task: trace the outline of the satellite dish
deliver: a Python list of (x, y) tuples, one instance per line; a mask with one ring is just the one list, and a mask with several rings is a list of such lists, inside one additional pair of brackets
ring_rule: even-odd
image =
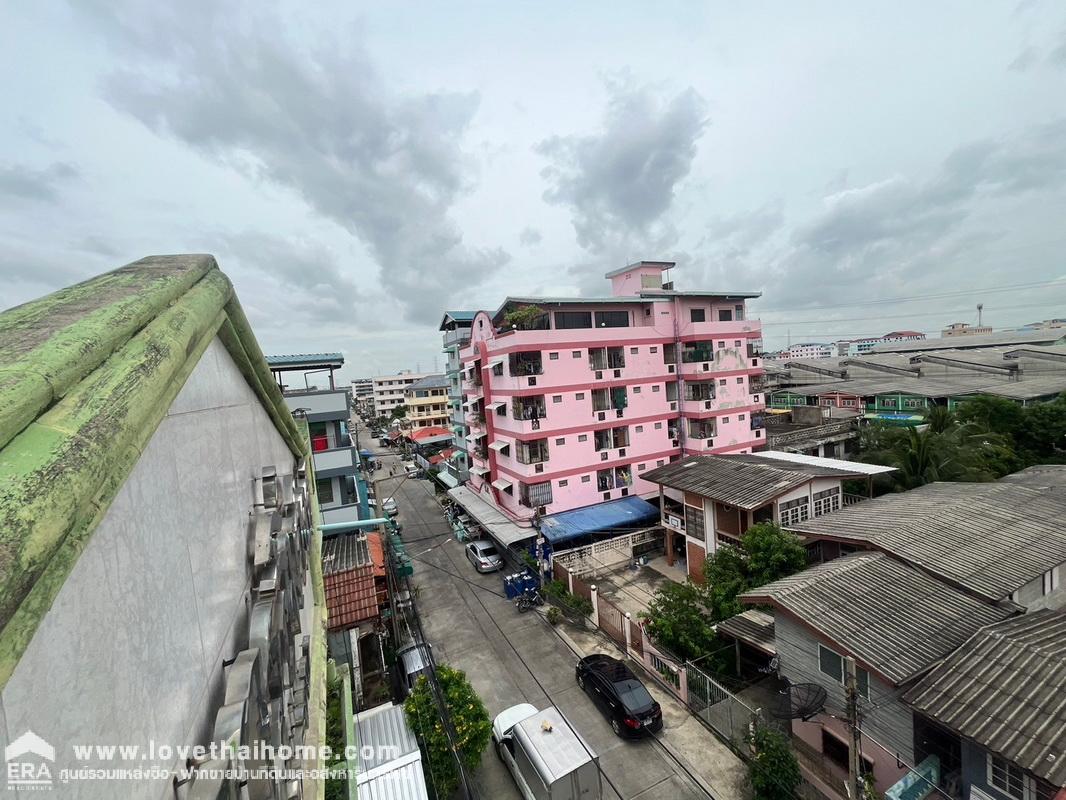
[(827, 695), (825, 688), (817, 684), (811, 683), (796, 683), (789, 686), (779, 693), (780, 701), (777, 707), (771, 713), (776, 719), (801, 719), (806, 721), (823, 710)]

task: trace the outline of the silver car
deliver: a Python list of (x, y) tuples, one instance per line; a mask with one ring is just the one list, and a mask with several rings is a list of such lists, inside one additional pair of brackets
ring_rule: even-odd
[(503, 566), (503, 562), (494, 544), (486, 541), (473, 541), (467, 545), (465, 549), (467, 557), (478, 572), (485, 573), (498, 570)]

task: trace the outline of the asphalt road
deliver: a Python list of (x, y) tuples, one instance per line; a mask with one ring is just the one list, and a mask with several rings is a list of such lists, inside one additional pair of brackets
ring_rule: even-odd
[[(465, 557), (438, 505), (430, 481), (388, 476), (388, 465), (399, 462), (398, 456), (376, 444), (360, 430), (361, 445), (380, 455), (386, 466), (375, 473), (378, 501), (393, 494), (397, 500), (403, 537), (414, 563), (413, 583), (418, 589), (417, 604), (437, 661), (464, 670), (492, 716), (513, 705), (527, 701), (540, 708), (556, 705), (599, 756), (603, 777), (603, 797), (613, 800), (706, 800), (710, 796), (692, 780), (661, 744), (651, 739), (628, 741), (617, 738), (599, 711), (576, 684), (574, 672), (577, 656), (539, 613), (520, 614), (503, 595), (500, 574), (479, 575)], [(479, 796), (488, 800), (520, 797), (510, 775), (489, 746), (475, 777)]]

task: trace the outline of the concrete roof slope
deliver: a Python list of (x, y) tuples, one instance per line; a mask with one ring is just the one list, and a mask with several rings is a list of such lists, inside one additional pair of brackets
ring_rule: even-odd
[(983, 347), (1007, 347), (1040, 344), (1056, 344), (1066, 336), (1062, 328), (1032, 331), (995, 333), (990, 335), (967, 335), (884, 343), (873, 346), (872, 353), (913, 353), (949, 349), (971, 349)]
[(93, 531), (207, 346), (217, 335), (294, 454), (305, 455), (308, 447), (290, 414), (228, 279), (210, 255), (151, 256), (0, 314), (0, 520), (0, 684), (5, 681)]
[(1066, 560), (1066, 531), (1060, 521), (1066, 517), (1066, 493), (1061, 489), (1006, 483), (935, 483), (898, 494), (889, 494), (787, 527), (802, 535), (866, 544), (915, 565), (951, 583), (996, 602)]
[[(746, 509), (754, 509), (764, 505), (780, 495), (811, 480), (813, 475), (808, 465), (792, 465), (747, 455), (727, 456), (692, 456), (645, 472), (643, 478), (650, 482), (700, 495), (724, 503)], [(861, 473), (826, 469), (816, 473), (820, 475), (837, 475), (843, 477), (859, 477)]]
[(448, 377), (443, 374), (430, 374), (404, 387), (405, 392), (420, 389), (447, 388), (450, 384)]
[(1018, 484), (1036, 487), (1059, 487), (1066, 488), (1066, 465), (1056, 464), (1049, 464), (1045, 465), (1035, 465), (1005, 476), (998, 481), (1002, 483)]
[(1066, 783), (1066, 611), (1041, 610), (985, 628), (978, 632), (904, 695), (904, 700), (927, 716), (1058, 787)]
[(739, 595), (742, 602), (759, 605), (769, 604), (792, 615), (858, 661), (864, 667), (897, 686), (912, 680), (967, 640), (977, 629), (1007, 619), (1012, 613), (979, 600), (885, 554), (865, 552), (841, 557)]

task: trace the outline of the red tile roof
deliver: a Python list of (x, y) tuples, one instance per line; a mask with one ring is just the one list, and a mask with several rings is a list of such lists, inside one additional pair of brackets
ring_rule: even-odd
[(428, 438), (445, 435), (451, 436), (451, 431), (445, 427), (439, 426), (428, 426), (430, 427), (420, 428), (413, 431), (408, 435), (411, 440), (416, 442)]
[(374, 574), (374, 567), (366, 566), (324, 576), (325, 591), (328, 614), (327, 626), (328, 630), (342, 630), (353, 627), (361, 622), (377, 618), (380, 613)]
[(385, 560), (384, 549), (381, 534), (377, 533), (369, 533), (367, 536), (367, 544), (372, 566), (376, 577), (385, 577)]
[(393, 440), (398, 439), (403, 433), (398, 429), (392, 429), (388, 434), (388, 439)]

